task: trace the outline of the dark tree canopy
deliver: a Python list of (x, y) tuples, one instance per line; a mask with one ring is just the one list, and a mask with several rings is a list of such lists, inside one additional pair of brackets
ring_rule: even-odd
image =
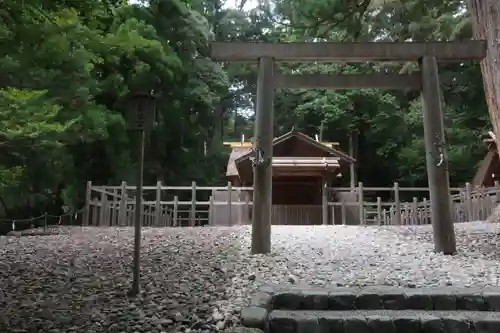
[[(96, 184), (118, 184), (122, 179), (134, 184), (135, 138), (126, 130), (124, 118), (127, 94), (137, 90), (152, 89), (158, 96), (158, 125), (147, 139), (145, 157), (145, 183), (160, 181), (168, 185), (189, 184), (193, 179), (200, 184), (225, 184), (224, 171), (229, 152), (221, 144), (223, 139), (252, 136), (256, 75), (256, 65), (216, 63), (209, 58), (209, 42), (214, 39), (225, 41), (292, 41), (447, 40), (472, 38), (472, 24), (463, 1), (413, 0), (407, 1), (279, 0), (258, 2), (257, 8), (245, 9), (256, 2), (207, 0), (152, 0), (133, 5), (124, 0), (98, 0), (78, 1), (56, 0), (5, 0), (0, 7), (0, 107), (0, 208), (13, 218), (24, 217), (47, 211), (57, 213), (82, 207), (86, 182), (90, 180)], [(359, 133), (360, 180), (369, 185), (385, 186), (397, 181), (404, 185), (426, 185), (421, 103), (418, 93), (371, 90), (334, 91), (318, 90), (280, 90), (275, 93), (275, 135), (283, 134), (293, 127), (310, 135), (317, 134), (322, 122), (324, 140), (339, 141), (345, 150), (349, 133)], [(472, 179), (477, 164), (486, 152), (480, 136), (491, 127), (478, 63), (441, 64), (452, 185), (459, 186)], [(279, 65), (282, 72), (347, 73), (364, 73), (383, 66), (390, 72), (410, 72), (417, 69), (414, 63), (362, 64), (294, 64)]]

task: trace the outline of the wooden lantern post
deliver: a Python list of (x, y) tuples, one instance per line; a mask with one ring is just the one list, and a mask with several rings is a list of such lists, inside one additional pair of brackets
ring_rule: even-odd
[(143, 181), (144, 159), (144, 154), (145, 138), (146, 132), (152, 130), (155, 123), (155, 98), (152, 94), (144, 93), (137, 93), (130, 96), (126, 119), (128, 128), (136, 132), (138, 136), (137, 157), (137, 168), (136, 197), (134, 223), (134, 251), (133, 274), (133, 280), (129, 295), (133, 297), (138, 295), (140, 290), (140, 259), (141, 237), (141, 219), (142, 203)]

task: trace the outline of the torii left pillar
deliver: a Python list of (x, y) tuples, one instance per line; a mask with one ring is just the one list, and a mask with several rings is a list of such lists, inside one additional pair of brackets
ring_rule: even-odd
[(254, 132), (255, 148), (262, 155), (263, 163), (259, 163), (254, 167), (253, 190), (253, 211), (252, 230), (251, 253), (256, 254), (270, 253), (271, 248), (271, 230), (272, 208), (272, 171), (273, 139), (274, 135), (273, 131), (274, 111), (273, 105), (274, 93), (274, 59), (270, 57), (263, 57), (259, 59), (256, 101), (256, 116)]

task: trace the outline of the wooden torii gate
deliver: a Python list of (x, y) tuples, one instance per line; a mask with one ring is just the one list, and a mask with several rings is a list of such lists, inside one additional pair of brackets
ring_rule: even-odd
[[(255, 150), (252, 237), (252, 253), (269, 253), (271, 248), (272, 171), (271, 167), (274, 111), (273, 106), (274, 88), (320, 88), (343, 89), (377, 88), (384, 89), (410, 89), (421, 90), (423, 101), (424, 133), (426, 152), (426, 163), (430, 190), (431, 212), (435, 251), (453, 255), (456, 251), (456, 243), (451, 213), (448, 165), (445, 147), (442, 98), (440, 89), (437, 62), (460, 62), (470, 60), (482, 60), (486, 54), (486, 42), (477, 40), (454, 42), (401, 42), (300, 43), (211, 42), (211, 55), (213, 60), (228, 62), (258, 62), (258, 74), (256, 103)], [(379, 73), (362, 75), (329, 75), (319, 74), (297, 75), (286, 75), (275, 72), (274, 66), (275, 62), (335, 62), (395, 61), (415, 61), (419, 63), (420, 73), (405, 75)]]

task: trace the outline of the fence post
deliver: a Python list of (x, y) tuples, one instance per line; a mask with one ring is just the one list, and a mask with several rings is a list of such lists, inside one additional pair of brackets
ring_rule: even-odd
[(378, 225), (382, 225), (382, 210), (381, 197), (377, 197), (377, 223)]
[(418, 214), (418, 201), (417, 197), (413, 197), (413, 223), (416, 224), (421, 224), (419, 223)]
[(472, 204), (473, 210), (474, 220), (480, 220), (480, 198), (479, 185), (475, 187), (472, 192)]
[(46, 212), (44, 215), (44, 231), (47, 231), (48, 229), (48, 215)]
[(173, 215), (173, 226), (177, 227), (178, 225), (179, 227), (178, 214), (178, 196), (174, 196), (174, 200)]
[(114, 196), (113, 194), (112, 214), (112, 225), (114, 226), (118, 225), (119, 219), (119, 189), (115, 189), (113, 192)]
[(365, 217), (364, 206), (364, 201), (363, 184), (364, 183), (360, 182), (358, 184), (358, 193), (359, 207), (359, 211), (360, 225), (364, 225), (365, 224), (365, 220), (364, 215)]
[(250, 214), (251, 210), (250, 205), (250, 195), (247, 193), (245, 193), (245, 218), (245, 225), (250, 224)]
[(346, 225), (347, 224), (346, 221), (347, 221), (346, 216), (346, 206), (344, 201), (342, 199), (341, 202), (341, 215), (342, 225)]
[(168, 211), (168, 205), (164, 205), (166, 206), (162, 206), (162, 220), (164, 221), (164, 225), (165, 227), (169, 227), (171, 224), (171, 219), (170, 215)]
[(470, 183), (466, 183), (466, 194), (465, 192), (466, 198), (465, 197), (466, 204), (467, 216), (468, 222), (469, 222), (473, 221), (473, 217), (472, 200), (472, 187)]
[(429, 212), (428, 211), (428, 205), (427, 200), (428, 199), (424, 198), (422, 200), (423, 209), (423, 213), (421, 218), (422, 220), (421, 224), (427, 224)]
[(118, 189), (114, 189), (113, 192), (112, 198), (110, 201), (108, 197), (108, 202), (107, 202), (109, 209), (108, 207), (107, 214), (107, 218), (109, 221), (109, 226), (115, 226), (114, 222), (116, 219), (117, 215), (115, 211), (116, 211), (116, 206), (118, 201), (117, 198), (118, 193)]
[(495, 207), (493, 208), (496, 208), (496, 204), (497, 204), (500, 198), (499, 191), (499, 181), (497, 180), (495, 180), (494, 183), (495, 202)]
[(394, 182), (394, 191), (395, 211), (395, 222), (397, 226), (402, 225), (401, 220), (401, 208), (400, 195), (399, 184), (398, 182)]
[(161, 208), (161, 195), (162, 183), (161, 181), (157, 181), (156, 190), (156, 194), (155, 213), (155, 225), (157, 226), (161, 226), (162, 209)]
[(227, 185), (228, 201), (227, 199), (228, 209), (228, 225), (231, 226), (232, 226), (232, 185), (231, 181), (228, 181)]
[(488, 217), (486, 213), (485, 200), (485, 188), (484, 186), (480, 186), (478, 190), (479, 194), (478, 200), (479, 218), (479, 220), (484, 220)]
[(90, 204), (91, 200), (92, 182), (87, 180), (86, 191), (85, 206), (83, 214), (84, 214), (82, 223), (84, 226), (88, 226), (90, 221)]
[(104, 188), (103, 188), (101, 192), (100, 201), (100, 206), (99, 204), (100, 209), (99, 214), (99, 221), (97, 224), (98, 226), (102, 226), (103, 222), (104, 224), (105, 212), (105, 206), (106, 196)]
[(237, 202), (236, 206), (237, 212), (237, 225), (241, 225), (242, 223), (242, 215), (243, 211), (242, 200), (242, 196), (241, 198), (242, 193), (241, 189), (239, 189), (235, 192), (237, 193), (236, 198), (237, 196)]
[[(331, 222), (332, 220), (331, 224), (334, 225), (336, 224), (335, 221), (336, 214), (335, 211), (336, 206), (335, 203), (332, 203), (331, 208)], [(327, 206), (327, 212), (328, 210), (328, 204)]]
[(209, 221), (208, 221), (210, 226), (214, 225), (213, 224), (213, 220), (215, 211), (214, 198), (213, 191), (211, 197), (210, 195), (209, 204)]
[[(111, 211), (111, 201), (107, 193), (105, 196), (105, 208), (104, 219), (106, 222), (106, 226), (112, 226)], [(112, 194), (111, 195), (112, 197)]]
[(126, 181), (122, 181), (120, 195), (121, 195), (120, 199), (119, 216), (119, 220), (118, 224), (121, 226), (127, 225), (126, 217), (127, 211), (127, 201), (128, 197), (127, 192), (127, 185)]
[(195, 224), (196, 206), (196, 182), (194, 181), (192, 182), (191, 197), (191, 204), (190, 219), (189, 224), (190, 226), (194, 226)]
[(328, 183), (325, 179), (323, 182), (322, 191), (322, 224), (324, 225), (328, 225)]
[(404, 206), (404, 212), (403, 225), (407, 225), (411, 224), (411, 209), (408, 203), (405, 203)]

